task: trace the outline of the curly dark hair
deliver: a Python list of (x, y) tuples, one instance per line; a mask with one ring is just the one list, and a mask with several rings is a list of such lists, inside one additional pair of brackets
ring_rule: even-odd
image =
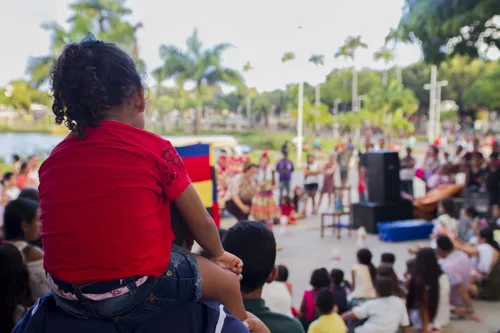
[(63, 123), (80, 138), (85, 138), (85, 126), (97, 127), (104, 118), (106, 109), (122, 105), (130, 94), (143, 88), (141, 78), (132, 59), (122, 50), (112, 43), (98, 42), (91, 44), (81, 44), (73, 43), (66, 46), (59, 57), (55, 62), (51, 70), (51, 89), (54, 99), (52, 109), (55, 116), (55, 122), (59, 125)]

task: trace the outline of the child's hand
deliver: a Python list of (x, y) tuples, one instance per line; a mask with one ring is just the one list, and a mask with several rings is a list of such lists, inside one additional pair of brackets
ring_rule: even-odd
[(224, 253), (220, 256), (214, 259), (214, 262), (220, 267), (228, 270), (234, 273), (239, 276), (240, 280), (242, 279), (242, 275), (241, 275), (243, 264), (243, 262), (239, 258), (232, 254), (228, 252), (224, 251)]

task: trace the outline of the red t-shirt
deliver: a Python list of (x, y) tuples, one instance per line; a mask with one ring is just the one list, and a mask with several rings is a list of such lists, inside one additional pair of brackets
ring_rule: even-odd
[(281, 214), (285, 216), (291, 216), (293, 211), (295, 210), (295, 207), (292, 205), (280, 205)]
[(71, 134), (56, 147), (39, 169), (40, 183), (39, 190), (42, 225), (42, 237), (45, 251), (44, 262), (46, 271), (53, 276), (64, 281), (77, 284), (146, 275), (155, 277), (161, 275), (168, 266), (172, 242), (174, 237), (171, 227), (169, 202), (182, 194), (191, 181), (179, 156), (170, 142), (154, 134), (119, 122), (103, 121), (99, 127), (86, 129), (87, 139), (81, 140)]

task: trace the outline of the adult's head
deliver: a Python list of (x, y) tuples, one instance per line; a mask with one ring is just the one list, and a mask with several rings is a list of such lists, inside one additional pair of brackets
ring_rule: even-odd
[(240, 283), (240, 287), (243, 294), (255, 292), (261, 292), (262, 287), (266, 282), (271, 283), (275, 277), (276, 243), (273, 233), (264, 223), (249, 221), (240, 221), (228, 230), (223, 240), (223, 245), (224, 249), (240, 258), (244, 263), (242, 274), (243, 278)]
[(27, 162), (28, 162), (31, 171), (32, 170), (36, 170), (38, 167), (38, 159), (36, 155), (34, 154), (32, 155), (30, 155)]
[(73, 43), (66, 46), (54, 64), (51, 70), (51, 90), (54, 97), (54, 101), (52, 109), (56, 118), (56, 124), (63, 124), (82, 138), (85, 136), (85, 126), (95, 127), (99, 126), (101, 121), (107, 119), (119, 121), (141, 129), (145, 127), (145, 117), (144, 113), (145, 105), (144, 91), (141, 78), (132, 59), (122, 50), (114, 44), (98, 41), (94, 38), (88, 36), (80, 43)]
[(2, 182), (2, 183), (5, 188), (9, 188), (13, 186), (15, 186), (15, 177), (13, 173), (11, 172), (6, 172), (3, 177)]
[(268, 156), (267, 153), (263, 153), (261, 157), (259, 162), (259, 166), (262, 168), (266, 168), (269, 165), (270, 161)]
[(249, 178), (253, 177), (256, 173), (257, 169), (257, 165), (252, 163), (246, 163), (243, 168), (243, 172), (244, 176)]
[(439, 148), (433, 145), (430, 145), (428, 150), (428, 154), (430, 157), (437, 158), (439, 153)]
[(409, 285), (409, 290), (407, 296), (407, 303), (409, 308), (414, 308), (426, 298), (428, 305), (427, 304), (430, 319), (433, 320), (437, 312), (439, 300), (439, 278), (443, 273), (439, 264), (435, 251), (430, 248), (423, 248), (419, 250), (415, 259), (415, 264)]
[(20, 161), (20, 156), (16, 154), (12, 155), (13, 164), (14, 163), (16, 163)]
[(453, 243), (449, 237), (445, 235), (439, 235), (436, 240), (437, 247), (436, 251), (438, 252), (436, 253), (440, 258), (444, 258), (446, 257), (454, 251), (454, 247)]
[(282, 158), (285, 160), (289, 159), (288, 158), (288, 152), (287, 151), (283, 151), (282, 154)]
[(491, 169), (497, 169), (499, 165), (499, 153), (495, 151), (493, 151), (490, 155), (488, 162), (488, 164)]
[(382, 136), (379, 140), (379, 147), (380, 149), (384, 149), (385, 145), (385, 140)]
[(457, 156), (461, 154), (463, 151), (463, 147), (460, 145), (459, 144), (456, 148), (455, 155), (457, 155)]
[(19, 195), (19, 198), (23, 198), (32, 200), (36, 202), (39, 202), (39, 193), (37, 189), (29, 188), (25, 188), (23, 189), (22, 189)]
[(35, 201), (23, 198), (19, 198), (9, 202), (5, 207), (4, 212), (4, 223), (3, 227), (4, 235), (3, 234), (5, 240), (15, 240), (36, 241), (40, 235), (40, 213), (38, 203)]
[(494, 233), (493, 229), (488, 226), (485, 226), (479, 229), (478, 238), (478, 243), (484, 243), (488, 244), (493, 247), (496, 251), (500, 251), (500, 247), (498, 243), (494, 238)]
[(0, 310), (0, 332), (11, 332), (15, 325), (14, 318), (14, 314), (19, 305), (26, 306), (31, 306), (31, 296), (29, 284), (29, 274), (20, 252), (15, 246), (7, 243), (0, 245)]
[(19, 174), (22, 175), (28, 175), (30, 171), (29, 164), (26, 162), (22, 162), (19, 170)]
[(307, 163), (311, 164), (314, 163), (314, 155), (309, 153), (308, 155), (307, 153)]
[(412, 152), (412, 148), (408, 146), (407, 148), (406, 146), (406, 152), (407, 156), (411, 156)]
[(447, 197), (445, 198), (439, 202), (438, 206), (438, 210), (439, 214), (446, 214), (452, 217), (454, 217), (454, 209), (455, 207), (453, 199), (451, 197)]
[(330, 280), (328, 272), (325, 268), (318, 268), (320, 269), (316, 269), (312, 272), (310, 280), (310, 285), (314, 288), (312, 289), (318, 290), (324, 288), (328, 288), (330, 285)]

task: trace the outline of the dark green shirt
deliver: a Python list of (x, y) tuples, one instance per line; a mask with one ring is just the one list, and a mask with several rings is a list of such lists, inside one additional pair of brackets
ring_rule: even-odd
[(260, 299), (243, 299), (245, 310), (252, 313), (256, 316), (267, 326), (272, 333), (304, 333), (304, 330), (300, 322), (295, 319), (285, 315), (279, 313), (271, 312), (269, 308), (265, 306), (265, 303), (263, 299), (259, 298)]

